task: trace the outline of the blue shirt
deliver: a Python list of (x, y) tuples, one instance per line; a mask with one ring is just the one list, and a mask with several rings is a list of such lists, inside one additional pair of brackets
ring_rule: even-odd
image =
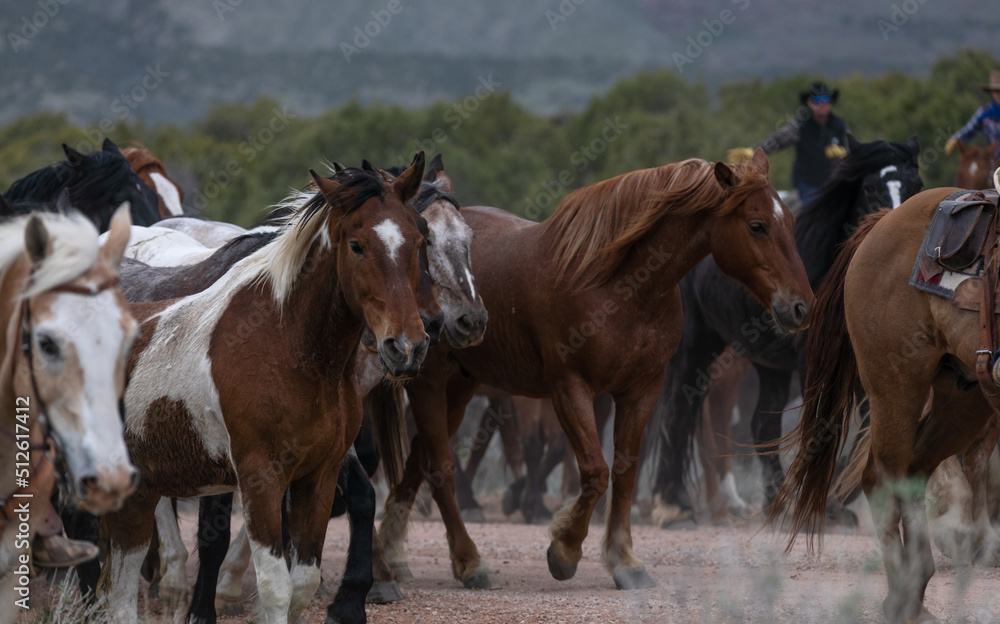
[(978, 109), (965, 126), (952, 136), (967, 144), (977, 133), (982, 132), (988, 144), (996, 140), (998, 145), (996, 156), (1000, 159), (1000, 107), (995, 101)]

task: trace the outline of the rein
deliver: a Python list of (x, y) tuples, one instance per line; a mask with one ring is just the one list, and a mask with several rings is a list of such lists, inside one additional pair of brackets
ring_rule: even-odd
[(997, 283), (998, 265), (998, 252), (997, 245), (999, 221), (994, 216), (994, 221), (987, 235), (985, 246), (986, 257), (989, 259), (984, 268), (984, 274), (982, 278), (982, 298), (980, 308), (981, 349), (976, 352), (976, 373), (986, 399), (996, 413), (1000, 415), (1000, 387), (998, 387), (998, 378), (1000, 359), (995, 352), (997, 332), (994, 310)]

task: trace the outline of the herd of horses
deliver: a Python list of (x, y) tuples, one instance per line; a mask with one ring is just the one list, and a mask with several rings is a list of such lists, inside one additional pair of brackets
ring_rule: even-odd
[[(241, 603), (241, 574), (252, 557), (263, 619), (270, 623), (295, 622), (319, 586), (322, 550), (331, 512), (348, 511), (351, 533), (346, 570), (326, 621), (365, 622), (365, 599), (402, 599), (396, 582), (410, 577), (405, 547), (407, 521), (421, 485), (428, 482), (446, 528), (452, 573), (466, 588), (494, 589), (500, 583), (465, 528), (455, 482), (469, 486), (451, 443), (475, 394), (527, 397), (517, 408), (526, 431), (542, 435), (553, 454), (542, 462), (540, 446), (525, 445), (529, 481), (516, 496), (525, 513), (546, 515), (531, 504), (560, 444), (574, 450), (581, 492), (551, 519), (547, 564), (554, 579), (569, 580), (576, 572), (592, 515), (609, 488), (601, 559), (617, 589), (636, 590), (656, 585), (631, 545), (633, 494), (642, 462), (654, 462), (660, 516), (684, 516), (692, 507), (685, 480), (695, 439), (730, 508), (743, 512), (726, 462), (706, 451), (725, 437), (736, 384), (751, 365), (761, 381), (751, 429), (764, 470), (767, 512), (774, 523), (790, 512), (793, 532), (821, 533), (825, 519), (842, 513), (843, 497), (830, 494), (853, 412), (862, 404), (864, 438), (853, 444), (843, 490), (859, 483), (872, 505), (890, 587), (883, 611), (890, 622), (934, 621), (921, 602), (934, 568), (923, 504), (923, 480), (955, 454), (970, 489), (968, 539), (987, 560), (998, 556), (986, 509), (985, 467), (1000, 432), (989, 395), (1000, 392), (974, 373), (997, 345), (980, 345), (980, 317), (908, 285), (914, 260), (937, 204), (958, 189), (921, 190), (916, 138), (904, 143), (856, 141), (816, 200), (793, 215), (770, 184), (768, 159), (760, 149), (747, 163), (689, 160), (625, 174), (569, 193), (547, 220), (537, 224), (496, 208), (461, 206), (439, 156), (427, 164), (422, 152), (405, 168), (333, 166), (274, 208), (268, 220), (249, 230), (182, 214), (183, 193), (148, 150), (105, 144), (86, 156), (64, 146), (67, 160), (19, 179), (0, 199), (1, 455), (9, 465), (32, 456), (35, 484), (0, 475), (5, 520), (0, 550), (0, 622), (16, 617), (17, 495), (35, 488), (42, 506), (59, 471), (68, 532), (104, 539), (104, 560), (80, 567), (81, 586), (104, 604), (111, 622), (136, 622), (140, 573), (158, 577), (161, 595), (189, 604), (187, 622), (215, 622), (217, 600)], [(200, 572), (192, 595), (183, 576), (184, 550), (170, 498), (201, 497), (199, 530), (224, 526), (218, 537), (199, 534)], [(379, 530), (375, 533), (374, 461), (365, 450), (364, 419), (374, 428), (390, 491)], [(797, 371), (804, 402), (801, 424), (783, 439), (779, 419)], [(245, 527), (230, 549), (228, 526), (235, 491), (241, 499)], [(601, 449), (601, 433), (612, 412), (614, 451), (610, 466)], [(785, 476), (776, 452), (789, 444), (799, 450)], [(417, 429), (405, 454), (407, 403)], [(890, 353), (905, 353), (905, 365), (885, 365)]]

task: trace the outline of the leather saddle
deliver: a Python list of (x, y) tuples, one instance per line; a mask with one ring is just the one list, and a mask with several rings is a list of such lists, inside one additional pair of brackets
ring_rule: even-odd
[(977, 191), (954, 194), (940, 203), (933, 216), (918, 256), (920, 269), (925, 279), (929, 279), (947, 270), (958, 272), (971, 266), (981, 258), (988, 233), (994, 225), (997, 209), (997, 194)]

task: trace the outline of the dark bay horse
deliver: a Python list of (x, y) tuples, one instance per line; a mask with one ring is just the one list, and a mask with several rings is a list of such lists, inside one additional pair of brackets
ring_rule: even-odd
[(95, 223), (100, 232), (107, 231), (115, 209), (123, 202), (129, 202), (132, 221), (134, 225), (151, 225), (160, 219), (157, 192), (144, 184), (116, 145), (106, 138), (102, 150), (84, 155), (63, 144), (66, 160), (34, 172), (16, 181), (3, 194), (0, 204), (0, 217), (35, 211), (38, 203), (45, 203), (54, 208), (55, 201), (63, 189), (68, 189), (72, 205)]
[(131, 167), (145, 184), (156, 192), (158, 198), (157, 207), (159, 216), (163, 219), (182, 216), (184, 212), (183, 208), (184, 192), (180, 186), (168, 177), (163, 163), (148, 148), (138, 145), (134, 147), (127, 147), (121, 150), (123, 155)]
[(960, 188), (975, 189), (984, 189), (991, 188), (993, 173), (1000, 164), (996, 157), (997, 149), (997, 141), (995, 140), (985, 147), (969, 145), (959, 141), (958, 146), (960, 160), (956, 172), (955, 185)]
[[(126, 437), (132, 457), (144, 476), (138, 491), (120, 512), (106, 516), (102, 527), (110, 540), (98, 588), (107, 598), (112, 622), (135, 622), (139, 571), (154, 524), (154, 510), (161, 496), (189, 497), (240, 488), (258, 581), (258, 593), (268, 622), (295, 621), (318, 587), (320, 558), (339, 468), (361, 424), (361, 402), (354, 377), (355, 354), (366, 326), (371, 330), (382, 369), (392, 378), (405, 379), (415, 374), (430, 344), (420, 318), (415, 294), (420, 282), (419, 254), (427, 224), (405, 203), (418, 192), (425, 163), (420, 153), (411, 167), (391, 184), (375, 171), (347, 169), (328, 179), (312, 174), (320, 193), (292, 218), (290, 226), (277, 240), (234, 265), (222, 278), (200, 293), (171, 301), (132, 305), (143, 331), (130, 360), (131, 375), (126, 393)], [(280, 530), (281, 501), (290, 487), (290, 544), (287, 564)]]
[[(926, 480), (941, 462), (959, 452), (972, 492), (975, 522), (987, 527), (985, 474), (1000, 431), (1000, 419), (984, 395), (998, 393), (997, 387), (984, 387), (976, 372), (977, 350), (996, 348), (981, 344), (980, 314), (953, 307), (949, 300), (909, 286), (913, 265), (933, 214), (941, 200), (959, 188), (942, 188), (921, 192), (896, 209), (879, 213), (866, 220), (847, 244), (818, 294), (816, 317), (806, 345), (806, 378), (802, 418), (794, 436), (798, 452), (772, 505), (772, 520), (792, 511), (792, 532), (789, 545), (803, 528), (812, 536), (822, 533), (826, 501), (840, 450), (844, 444), (859, 381), (870, 402), (870, 438), (861, 483), (870, 505), (888, 579), (888, 595), (882, 605), (886, 619), (893, 624), (938, 621), (922, 606), (925, 590), (934, 570), (924, 502)], [(995, 550), (987, 557), (996, 560)]]
[[(806, 326), (812, 294), (792, 238), (793, 218), (768, 182), (768, 160), (760, 149), (751, 162), (732, 166), (695, 159), (626, 174), (570, 193), (546, 222), (535, 223), (494, 208), (468, 208), (464, 216), (477, 237), (472, 256), (476, 281), (489, 312), (489, 330), (480, 346), (430, 354), (420, 375), (407, 389), (418, 428), (401, 482), (392, 489), (380, 531), (390, 564), (407, 574), (404, 546), (406, 519), (419, 486), (427, 477), (447, 528), (453, 575), (467, 587), (496, 587), (496, 581), (465, 529), (455, 500), (450, 440), (480, 382), (520, 396), (550, 397), (579, 463), (583, 493), (557, 515), (550, 528), (549, 570), (556, 579), (570, 579), (575, 573), (594, 507), (611, 482), (612, 493), (602, 558), (619, 588), (649, 587), (655, 584), (631, 549), (630, 510), (642, 432), (662, 385), (666, 362), (678, 342), (681, 329), (679, 279), (710, 252), (725, 270), (748, 286), (788, 330)], [(610, 392), (616, 403), (614, 465), (609, 467), (603, 457), (591, 403), (599, 392)]]
[(128, 458), (118, 406), (125, 384), (125, 365), (138, 328), (117, 285), (118, 269), (129, 236), (129, 210), (122, 206), (111, 220), (111, 236), (100, 246), (96, 229), (80, 212), (42, 213), (13, 218), (0, 225), (0, 430), (0, 458), (9, 467), (0, 478), (0, 621), (13, 623), (21, 610), (13, 601), (27, 597), (14, 591), (19, 577), (26, 579), (31, 569), (26, 560), (32, 539), (41, 524), (58, 520), (48, 502), (57, 477), (49, 452), (64, 466), (64, 483), (75, 507), (99, 514), (118, 509), (134, 488), (138, 474)]
[[(760, 380), (758, 402), (750, 423), (756, 445), (768, 445), (781, 436), (781, 414), (788, 400), (792, 375), (800, 366), (800, 338), (778, 330), (766, 310), (742, 286), (725, 275), (713, 258), (704, 259), (681, 282), (684, 317), (682, 340), (669, 364), (666, 382), (653, 416), (644, 456), (657, 458), (654, 492), (658, 499), (658, 515), (675, 518), (687, 516), (692, 509), (684, 480), (703, 400), (714, 378), (722, 376), (732, 359), (715, 361), (728, 347), (738, 356), (750, 358)], [(883, 206), (896, 206), (923, 187), (918, 168), (919, 145), (914, 136), (907, 144), (879, 141), (861, 144), (851, 137), (849, 155), (837, 166), (815, 200), (801, 210), (795, 225), (795, 240), (812, 288), (818, 287), (832, 263), (838, 249), (865, 215)], [(764, 472), (765, 502), (769, 503), (783, 478), (778, 454), (761, 455)]]

